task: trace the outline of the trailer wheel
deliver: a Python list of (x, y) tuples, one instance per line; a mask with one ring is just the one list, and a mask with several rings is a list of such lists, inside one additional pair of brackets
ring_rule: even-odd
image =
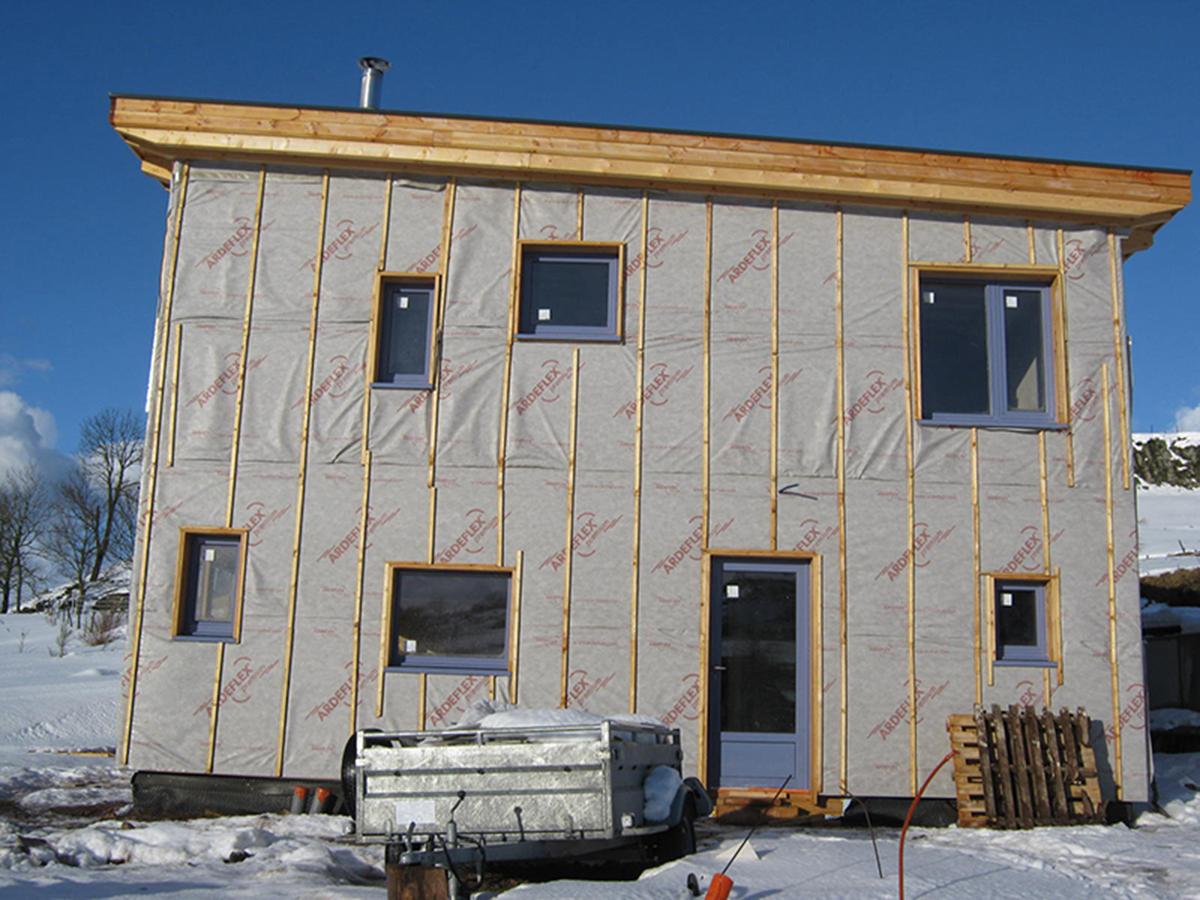
[[(342, 756), (340, 773), (341, 777), (342, 807), (352, 819), (356, 814), (356, 797), (355, 782), (357, 750), (356, 741), (357, 735), (351, 735), (344, 748)], [(361, 730), (365, 732), (378, 733), (380, 729), (369, 728)]]
[(666, 831), (650, 839), (649, 851), (654, 860), (659, 864), (675, 860), (695, 853), (696, 849), (695, 827), (696, 809), (694, 798), (690, 794), (685, 798), (679, 822)]

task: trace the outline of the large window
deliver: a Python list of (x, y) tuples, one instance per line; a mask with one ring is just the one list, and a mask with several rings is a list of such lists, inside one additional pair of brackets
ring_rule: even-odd
[(232, 641), (237, 640), (244, 564), (245, 532), (233, 529), (185, 530), (181, 532), (176, 594), (175, 637)]
[(510, 588), (511, 574), (508, 570), (485, 568), (435, 568), (395, 566), (391, 569), (387, 663), (389, 667), (427, 671), (440, 671), (497, 673), (508, 670)]
[(425, 278), (385, 277), (380, 280), (374, 370), (372, 380), (375, 384), (414, 389), (431, 389), (433, 385), (432, 374), (432, 351), (434, 307), (437, 292), (435, 280)]
[(517, 333), (519, 337), (566, 340), (617, 340), (621, 337), (620, 320), (623, 261), (623, 245), (579, 242), (548, 244), (523, 243), (521, 247), (519, 276), (520, 288)]
[(920, 395), (922, 419), (936, 423), (1043, 427), (1056, 423), (1054, 358), (1051, 289), (1043, 285), (988, 283), (924, 278), (920, 284), (919, 304), (920, 364)]

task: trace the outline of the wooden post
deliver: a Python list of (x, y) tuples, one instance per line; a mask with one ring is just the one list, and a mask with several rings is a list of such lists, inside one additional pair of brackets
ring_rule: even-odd
[(1064, 415), (1067, 425), (1066, 440), (1068, 487), (1074, 487), (1075, 483), (1073, 424), (1070, 407), (1071, 406), (1068, 346), (1069, 336), (1067, 332), (1067, 307), (1065, 263), (1065, 245), (1063, 229), (1059, 228), (1057, 232), (1057, 242), (1059, 275), (1058, 279), (1059, 289), (1058, 318), (1061, 324), (1062, 336), (1055, 350), (1061, 349), (1063, 356), (1061, 370), (1065, 376), (1066, 401)]
[(1035, 232), (1032, 220), (1027, 220), (1026, 225), (1027, 239), (1028, 259), (1030, 265), (1036, 265), (1036, 255)]
[(963, 240), (964, 246), (963, 261), (968, 264), (973, 262), (972, 255), (970, 215), (963, 215)]
[[(702, 437), (702, 547), (707, 550), (709, 538), (711, 478), (711, 334), (713, 201), (711, 196), (706, 199), (705, 247), (704, 254), (703, 310)], [(710, 555), (702, 551), (702, 580), (698, 670), (700, 674), (700, 699), (697, 758), (700, 778), (707, 783), (709, 719), (709, 697), (711, 688), (710, 631)]]
[(836, 213), (836, 369), (837, 435), (837, 475), (839, 538), (839, 635), (840, 657), (840, 761), (839, 772), (840, 790), (844, 793), (848, 786), (848, 692), (847, 688), (848, 670), (847, 598), (846, 503), (845, 371), (844, 320), (844, 212), (839, 206)]
[[(646, 310), (647, 303), (648, 191), (642, 193), (642, 213), (640, 243), (641, 265), (639, 269), (639, 312), (635, 406), (634, 465), (631, 584), (630, 627), (629, 695), (629, 713), (636, 713), (638, 696), (640, 581), (641, 517), (643, 478), (643, 444)], [(569, 528), (568, 543), (572, 539)]]
[(509, 703), (518, 704), (521, 622), (522, 602), (523, 550), (516, 551), (515, 568), (512, 586), (512, 622), (510, 660)]
[(314, 271), (310, 317), (308, 358), (307, 362), (297, 483), (292, 554), (289, 583), (288, 606), (276, 751), (275, 776), (280, 778), (283, 772), (287, 717), (294, 650), (296, 614), (298, 602), (298, 584), (304, 505), (306, 493), (307, 465), (311, 412), (311, 398), (314, 376), (319, 306), (330, 188), (330, 171), (324, 169), (317, 245), (314, 261)]
[[(972, 491), (974, 580), (975, 637), (976, 662), (975, 701), (977, 705), (982, 703), (982, 688), (979, 659), (983, 646), (980, 604), (981, 551), (980, 530), (980, 492), (978, 438), (977, 428), (972, 427), (970, 431)], [(994, 656), (992, 618), (993, 614), (991, 595), (981, 600), (987, 605), (985, 617), (987, 626), (986, 657), (987, 684), (991, 686), (994, 682)]]
[(170, 406), (168, 445), (166, 467), (174, 467), (176, 436), (177, 413), (182, 335), (182, 323), (176, 323), (174, 330), (175, 334), (175, 339), (172, 350), (172, 381)]
[[(909, 563), (906, 568), (907, 602), (907, 633), (910, 778), (910, 793), (915, 797), (918, 789), (918, 761), (916, 675), (915, 647), (916, 639), (916, 582), (915, 497), (914, 406), (912, 390), (912, 376), (914, 365), (914, 356), (910, 333), (910, 280), (908, 270), (909, 248), (909, 218), (906, 210), (902, 217), (902, 328), (905, 351), (905, 428), (907, 528)], [(969, 221), (967, 226), (967, 247), (970, 252)]]
[(580, 352), (577, 346), (573, 352), (572, 379), (572, 393), (571, 397), (567, 491), (566, 540), (566, 554), (564, 564), (564, 584), (563, 593), (560, 698), (560, 708), (567, 708), (569, 664), (570, 616), (574, 549), (573, 545), (574, 527), (574, 503), (580, 360)]
[(1123, 779), (1122, 736), (1120, 711), (1118, 649), (1117, 640), (1116, 580), (1115, 572), (1112, 449), (1112, 436), (1109, 405), (1109, 367), (1105, 363), (1102, 368), (1105, 480), (1105, 495), (1107, 526), (1107, 539), (1106, 544), (1107, 564), (1109, 636), (1109, 648), (1112, 700), (1112, 720), (1114, 755), (1114, 776), (1117, 798), (1121, 800)]
[(778, 550), (778, 510), (779, 428), (779, 380), (780, 376), (779, 353), (779, 216), (778, 200), (772, 203), (771, 327), (771, 411), (770, 434), (770, 546), (772, 550)]
[(518, 268), (520, 213), (522, 185), (517, 183), (514, 189), (514, 201), (512, 223), (512, 242), (510, 272), (509, 309), (507, 318), (505, 356), (497, 454), (497, 566), (504, 565), (505, 507), (507, 440), (509, 421), (509, 404), (511, 393), (513, 349), (519, 300), (518, 294), (519, 288), (516, 275)]
[(128, 764), (130, 750), (145, 604), (145, 589), (153, 531), (154, 505), (156, 494), (169, 338), (183, 217), (189, 180), (190, 168), (187, 163), (182, 163), (173, 223), (173, 230), (164, 296), (161, 330), (159, 336), (158, 357), (155, 368), (157, 376), (154, 386), (154, 405), (149, 474), (142, 505), (145, 512), (143, 538), (139, 561), (132, 615), (131, 657), (129, 662), (123, 728), (118, 756), (121, 765)]
[(1114, 230), (1110, 228), (1108, 234), (1108, 242), (1112, 308), (1115, 380), (1118, 400), (1118, 431), (1121, 449), (1122, 475), (1123, 489), (1127, 491), (1131, 489), (1130, 472), (1130, 440), (1126, 400), (1125, 377), (1125, 364), (1126, 356), (1121, 340), (1121, 313), (1116, 243)]

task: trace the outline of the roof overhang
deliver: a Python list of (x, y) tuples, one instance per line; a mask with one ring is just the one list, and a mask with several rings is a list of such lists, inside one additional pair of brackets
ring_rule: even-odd
[(1151, 245), (1155, 231), (1191, 200), (1190, 172), (1185, 171), (753, 137), (641, 130), (632, 128), (473, 118), (373, 110), (314, 108), (113, 95), (109, 121), (138, 156), (146, 173), (166, 184), (176, 160), (212, 160), (408, 172), (532, 181), (560, 181), (651, 189), (999, 215), (1104, 225), (1128, 229), (1125, 256)]

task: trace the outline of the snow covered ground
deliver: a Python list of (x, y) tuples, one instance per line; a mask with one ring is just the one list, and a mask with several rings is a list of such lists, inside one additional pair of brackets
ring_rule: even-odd
[[(254, 816), (201, 819), (188, 822), (143, 822), (129, 819), (128, 773), (116, 767), (111, 757), (72, 755), (64, 752), (114, 747), (117, 741), (123, 644), (87, 648), (72, 635), (59, 657), (59, 628), (40, 615), (0, 616), (0, 832), (0, 900), (129, 900), (148, 896), (186, 900), (351, 900), (385, 900), (382, 851), (357, 846), (347, 836), (348, 820), (326, 816)], [(1157, 755), (1160, 812), (1143, 810), (1133, 827), (1079, 827), (1012, 832), (912, 829), (906, 849), (906, 895), (911, 898), (1104, 897), (1127, 898), (1200, 897), (1200, 754)], [(897, 830), (876, 830), (884, 877), (880, 878), (867, 832), (830, 826), (822, 829), (763, 828), (728, 870), (736, 900), (798, 897), (897, 898)], [(703, 888), (741, 841), (743, 829), (703, 825), (700, 852), (629, 882), (561, 880), (517, 887), (504, 896), (522, 900), (685, 900), (687, 875), (695, 872)], [(499, 712), (494, 725), (529, 718)]]

